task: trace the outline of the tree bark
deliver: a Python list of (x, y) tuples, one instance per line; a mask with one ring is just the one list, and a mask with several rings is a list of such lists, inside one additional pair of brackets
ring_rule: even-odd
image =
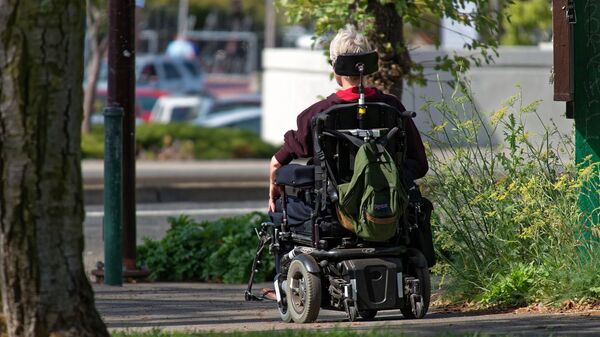
[(368, 10), (374, 14), (375, 20), (374, 25), (375, 29), (369, 38), (378, 52), (379, 56), (379, 72), (372, 75), (370, 79), (374, 85), (378, 87), (384, 91), (394, 95), (401, 99), (403, 91), (403, 80), (410, 71), (411, 59), (407, 49), (403, 31), (403, 20), (401, 15), (397, 11), (393, 2), (386, 3), (382, 4), (379, 0), (369, 0), (368, 5)]
[(93, 291), (86, 277), (82, 261), (83, 243), (83, 200), (80, 160), (81, 119), (82, 115), (83, 34), (85, 25), (84, 2), (80, 0), (35, 1), (31, 0), (5, 0), (0, 3), (0, 274), (3, 307), (7, 320), (9, 336), (108, 336), (106, 328), (95, 308)]

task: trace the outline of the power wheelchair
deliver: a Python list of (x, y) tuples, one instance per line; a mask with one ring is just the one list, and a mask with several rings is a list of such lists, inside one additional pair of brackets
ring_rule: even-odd
[[(274, 283), (280, 317), (285, 322), (307, 323), (315, 321), (321, 308), (344, 311), (351, 322), (358, 318), (373, 319), (380, 310), (399, 309), (405, 318), (423, 318), (428, 311), (431, 289), (429, 270), (434, 261), (429, 222), (432, 209), (431, 203), (422, 197), (411, 179), (405, 183), (409, 198), (408, 206), (397, 224), (396, 236), (385, 242), (370, 242), (360, 238), (341, 224), (336, 211), (337, 185), (351, 180), (353, 172), (353, 162), (356, 149), (351, 137), (369, 141), (384, 137), (393, 130), (394, 134), (384, 146), (395, 159), (400, 173), (405, 165), (406, 144), (403, 119), (414, 117), (414, 112), (401, 112), (388, 104), (364, 102), (362, 76), (377, 71), (377, 53), (339, 55), (334, 68), (337, 74), (361, 77), (359, 102), (333, 106), (313, 118), (311, 127), (314, 155), (307, 165), (289, 164), (276, 171), (276, 182), (282, 194), (277, 203), (276, 212), (270, 214), (272, 222), (263, 223), (257, 231), (259, 242), (245, 296), (247, 300), (261, 300), (251, 292), (254, 278), (263, 250), (268, 249), (275, 259), (276, 273)], [(428, 236), (423, 237), (423, 229), (429, 230)], [(427, 257), (422, 253), (425, 248)]]

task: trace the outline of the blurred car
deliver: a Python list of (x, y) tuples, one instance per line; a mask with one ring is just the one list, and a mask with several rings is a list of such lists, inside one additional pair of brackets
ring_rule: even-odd
[(141, 119), (145, 122), (151, 121), (152, 115), (151, 116), (152, 110), (157, 100), (161, 97), (170, 95), (170, 92), (158, 89), (150, 88), (136, 88), (136, 103), (139, 104), (140, 111), (140, 115)]
[(261, 117), (262, 115), (260, 107), (239, 107), (229, 110), (223, 110), (221, 113), (213, 114), (195, 124), (204, 127), (217, 127), (238, 128), (248, 130), (260, 135), (261, 127)]
[[(106, 89), (98, 89), (95, 96), (92, 114), (91, 113), (90, 120), (91, 125), (100, 125), (104, 124), (103, 110), (107, 105), (107, 97), (108, 95)], [(140, 103), (138, 97), (136, 97), (134, 108), (135, 114), (136, 124), (141, 124), (139, 123), (144, 122), (143, 118), (143, 114)]]
[[(189, 60), (178, 58), (172, 58), (160, 55), (146, 55), (136, 57), (136, 67), (135, 72), (137, 88), (151, 88), (176, 93), (190, 94), (195, 93), (201, 93), (204, 88), (204, 77), (198, 63)], [(106, 90), (108, 77), (108, 66), (105, 60), (101, 66), (98, 83), (98, 89)]]
[(223, 127), (240, 128), (260, 133), (261, 115), (260, 94), (253, 94), (251, 95), (245, 95), (223, 99), (218, 99), (208, 96), (172, 96), (162, 97), (158, 99), (152, 112), (151, 121), (159, 123), (182, 122), (187, 122), (197, 126), (210, 127)]
[(251, 94), (247, 94), (231, 97), (207, 101), (207, 104), (203, 105), (199, 112), (197, 118), (192, 121), (193, 124), (206, 127), (225, 127), (246, 129), (254, 132), (260, 135), (261, 115), (261, 96), (258, 92)]
[(211, 98), (199, 96), (166, 96), (158, 99), (155, 104), (151, 114), (151, 121), (157, 123), (186, 122), (190, 122), (197, 119), (202, 110), (203, 104), (207, 104), (207, 100), (210, 100)]
[(205, 105), (202, 106), (197, 117), (193, 122), (194, 124), (201, 125), (204, 120), (212, 118), (218, 115), (224, 115), (236, 109), (245, 108), (261, 108), (261, 96), (258, 92), (252, 94), (246, 94), (223, 98), (216, 98), (207, 101)]
[(193, 61), (181, 58), (172, 58), (165, 56), (141, 56), (136, 59), (136, 72), (137, 86), (142, 87), (149, 87), (179, 93), (189, 94), (202, 92), (203, 88), (203, 76), (199, 65)]

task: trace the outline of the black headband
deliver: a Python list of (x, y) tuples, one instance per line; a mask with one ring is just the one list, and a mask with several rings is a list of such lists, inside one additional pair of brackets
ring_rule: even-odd
[(378, 69), (378, 55), (376, 51), (370, 51), (372, 52), (358, 53), (352, 53), (342, 54), (337, 57), (333, 66), (335, 74), (343, 76), (360, 76), (360, 65), (363, 69), (362, 75), (367, 75), (376, 72)]

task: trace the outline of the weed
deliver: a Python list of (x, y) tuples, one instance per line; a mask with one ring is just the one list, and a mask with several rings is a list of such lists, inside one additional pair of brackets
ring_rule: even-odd
[(530, 134), (525, 122), (533, 120), (543, 124), (537, 110), (539, 100), (524, 105), (521, 91), (503, 102), (501, 107), (487, 119), (477, 110), (468, 90), (454, 92), (450, 97), (444, 96), (441, 102), (428, 101), (423, 108), (430, 113), (435, 110), (442, 115), (442, 122), (432, 122), (432, 131), (428, 136), (428, 156), (432, 173), (425, 180), (437, 207), (433, 227), (436, 232), (436, 245), (443, 262), (438, 271), (446, 272), (450, 298), (477, 301), (484, 304), (522, 305), (535, 301), (555, 302), (566, 297), (596, 296), (599, 278), (596, 272), (600, 266), (599, 246), (595, 228), (588, 226), (578, 206), (582, 186), (597, 178), (599, 163), (578, 167), (563, 159), (573, 153), (574, 147), (570, 136), (561, 135), (555, 125), (543, 125), (543, 134), (538, 135)]

